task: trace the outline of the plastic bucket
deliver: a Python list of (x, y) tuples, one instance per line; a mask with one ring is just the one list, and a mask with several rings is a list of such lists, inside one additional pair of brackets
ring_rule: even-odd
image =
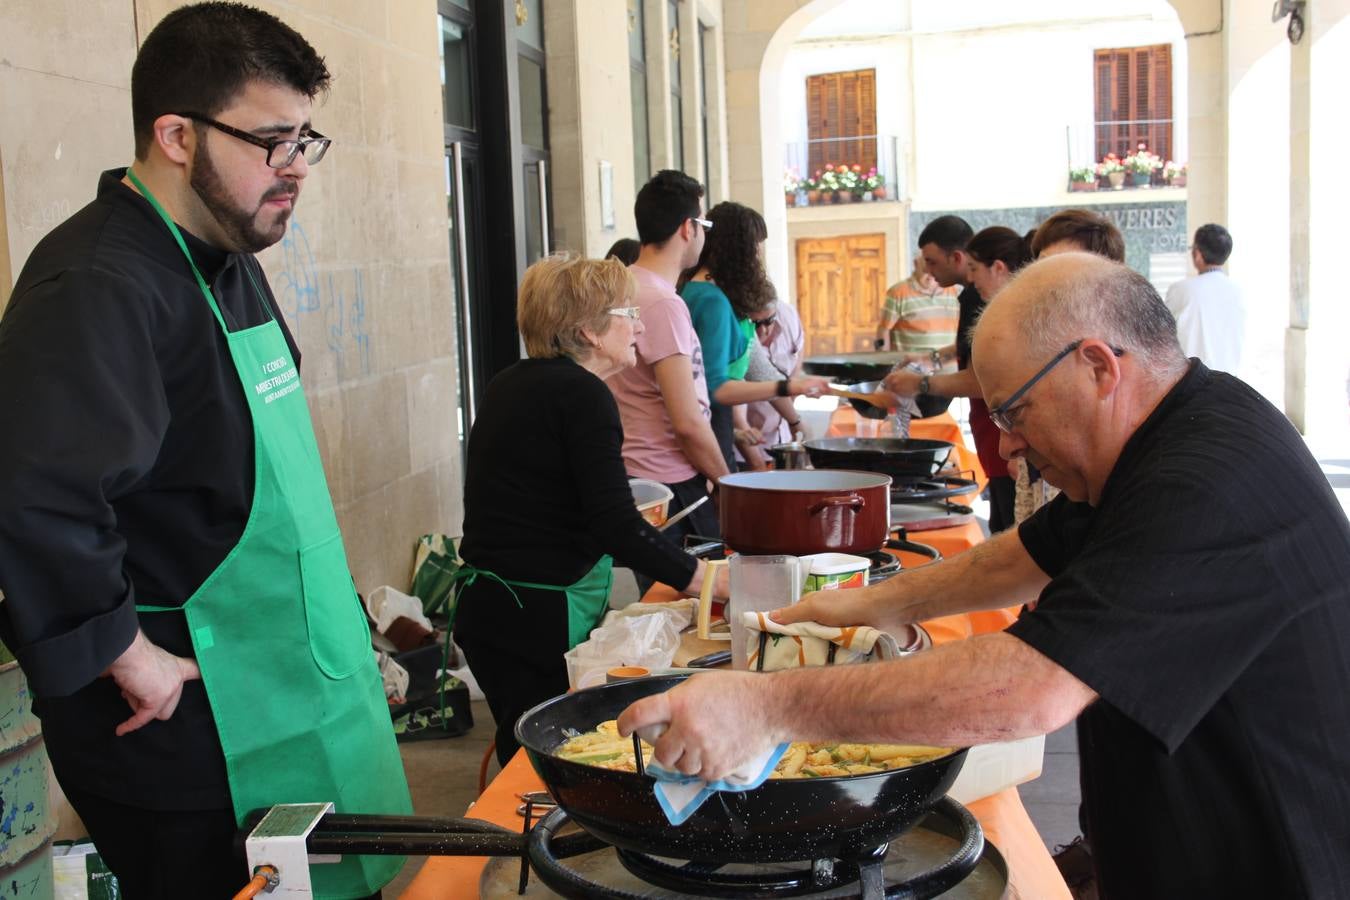
[(628, 481), (638, 510), (647, 521), (655, 527), (659, 527), (664, 524), (668, 516), (669, 505), (674, 493), (664, 484), (646, 479), (634, 478)]

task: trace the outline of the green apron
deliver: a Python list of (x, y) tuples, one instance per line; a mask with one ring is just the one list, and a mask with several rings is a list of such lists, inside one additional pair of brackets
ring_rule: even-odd
[(729, 363), (727, 370), (728, 379), (745, 380), (748, 370), (754, 343), (757, 339), (754, 322), (748, 318), (737, 320), (737, 329), (745, 342), (744, 349), (739, 357)]
[(567, 604), (568, 620), (568, 650), (585, 641), (593, 629), (598, 626), (606, 611), (613, 581), (612, 556), (605, 555), (584, 575), (571, 585), (562, 586), (505, 579), (490, 571), (476, 568), (468, 564), (461, 566), (454, 575), (457, 594), (452, 618), (458, 607), (458, 594), (480, 577), (487, 577), (504, 585), (520, 607), (520, 602), (514, 591), (515, 587), (564, 592)]
[[(238, 543), (182, 607), (225, 758), (234, 811), (240, 823), (250, 810), (285, 803), (333, 801), (339, 813), (408, 814), (411, 803), (365, 616), (354, 589), (299, 376), (282, 331), (276, 320), (230, 334), (212, 292), (196, 267), (177, 227), (145, 186), (128, 169), (128, 177), (162, 217), (183, 253), (225, 337), (250, 409), (254, 434), (255, 478), (251, 513)], [(366, 897), (389, 883), (403, 865), (402, 857), (348, 855), (339, 863), (312, 866), (314, 896), (336, 900)], [(252, 271), (244, 267), (265, 309), (267, 305)], [(166, 608), (137, 606), (139, 611), (162, 612)]]

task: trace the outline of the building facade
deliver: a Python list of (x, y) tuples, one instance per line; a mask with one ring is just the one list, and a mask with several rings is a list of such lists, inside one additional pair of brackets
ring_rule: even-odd
[[(1070, 2), (940, 4), (932, 0), (863, 4), (850, 0), (254, 0), (301, 31), (327, 59), (336, 80), (313, 120), (336, 144), (311, 177), (287, 237), (260, 256), (304, 353), (303, 377), (359, 590), (408, 583), (416, 536), (435, 531), (457, 534), (462, 520), (462, 445), (485, 382), (521, 354), (513, 319), (516, 287), (526, 265), (553, 249), (600, 256), (616, 238), (635, 236), (631, 210), (637, 186), (658, 168), (679, 167), (706, 182), (709, 204), (730, 198), (762, 210), (770, 224), (767, 263), (783, 297), (800, 303), (798, 243), (856, 237), (861, 276), (880, 286), (904, 276), (921, 221), (946, 210), (1021, 228), (1055, 207), (1093, 203), (1119, 219), (1132, 239), (1131, 261), (1157, 279), (1200, 222), (1224, 222), (1238, 241), (1230, 272), (1248, 293), (1264, 362), (1247, 375), (1305, 430), (1346, 435), (1346, 357), (1339, 340), (1350, 320), (1330, 281), (1340, 188), (1336, 151), (1350, 143), (1338, 93), (1350, 74), (1350, 0), (1322, 0), (1301, 10), (1304, 33), (1295, 44), (1258, 0), (1134, 0), (1124, 6)], [(131, 161), (129, 74), (138, 43), (179, 0), (8, 0), (0, 17), (0, 307), (36, 240), (91, 199), (99, 172)], [(1172, 85), (1168, 156), (1189, 165), (1187, 185), (1071, 193), (1068, 172), (1098, 157), (1099, 116), (1097, 75), (1138, 81), (1138, 62), (1095, 53), (1166, 46), (1170, 77), (1146, 82)], [(795, 151), (802, 169), (813, 168), (809, 142), (839, 136), (812, 123), (807, 83), (815, 77), (817, 104), (851, 89), (821, 76), (870, 70), (873, 112), (871, 160), (886, 173), (887, 196), (852, 204), (788, 206), (783, 176)], [(860, 302), (846, 289), (835, 303)]]

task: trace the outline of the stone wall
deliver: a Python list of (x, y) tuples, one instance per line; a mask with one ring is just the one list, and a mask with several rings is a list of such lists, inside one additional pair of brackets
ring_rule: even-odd
[[(332, 151), (311, 173), (287, 237), (260, 257), (302, 351), (304, 384), (358, 589), (364, 592), (384, 583), (407, 588), (416, 536), (429, 531), (459, 532), (463, 499), (455, 422), (456, 370), (442, 139), (438, 29), (434, 0), (257, 0), (261, 6), (295, 27), (325, 56), (334, 78), (331, 94), (314, 111), (315, 126), (335, 140)], [(129, 83), (131, 65), (139, 42), (168, 11), (182, 4), (168, 0), (7, 0), (0, 44), (0, 169), (5, 239), (0, 263), (0, 304), (6, 301), (22, 263), (41, 236), (92, 198), (99, 171), (127, 164), (132, 159)]]

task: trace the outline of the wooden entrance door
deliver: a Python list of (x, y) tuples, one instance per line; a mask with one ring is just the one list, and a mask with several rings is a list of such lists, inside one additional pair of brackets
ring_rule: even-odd
[(885, 289), (885, 235), (879, 233), (825, 238), (799, 239), (796, 244), (797, 270), (797, 302), (805, 333), (807, 355), (872, 351)]

